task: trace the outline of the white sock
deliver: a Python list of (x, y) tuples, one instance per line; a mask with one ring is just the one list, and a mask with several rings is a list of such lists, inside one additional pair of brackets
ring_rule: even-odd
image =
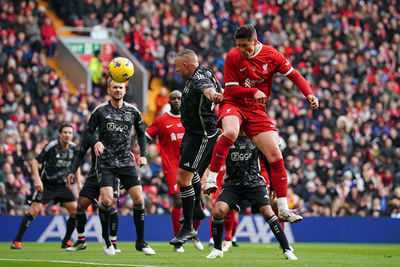
[(287, 201), (287, 197), (280, 197), (282, 198), (277, 198), (278, 209), (279, 211), (280, 212), (289, 210)]
[(206, 181), (209, 182), (216, 182), (216, 177), (217, 179), (218, 172), (215, 172), (209, 171), (208, 177)]

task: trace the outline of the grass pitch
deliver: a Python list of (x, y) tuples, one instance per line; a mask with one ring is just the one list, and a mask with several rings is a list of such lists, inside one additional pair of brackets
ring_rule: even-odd
[(341, 266), (400, 266), (400, 244), (347, 244), (317, 243), (299, 243), (293, 244), (298, 261), (286, 261), (277, 243), (261, 244), (241, 243), (239, 248), (232, 247), (221, 259), (209, 259), (205, 258), (211, 250), (204, 241), (205, 249), (202, 251), (197, 251), (190, 242), (184, 245), (185, 253), (179, 253), (173, 252), (173, 248), (166, 242), (149, 242), (150, 246), (157, 252), (156, 256), (146, 256), (141, 252), (135, 251), (133, 242), (119, 242), (118, 246), (123, 251), (113, 256), (106, 256), (100, 243), (88, 242), (86, 250), (75, 252), (68, 252), (60, 248), (60, 242), (35, 243), (29, 242), (23, 242), (23, 250), (10, 250), (11, 241), (0, 245), (0, 266), (106, 266), (145, 266), (149, 267), (158, 266), (199, 266), (204, 267), (216, 266), (220, 267), (227, 266), (231, 267), (238, 266)]

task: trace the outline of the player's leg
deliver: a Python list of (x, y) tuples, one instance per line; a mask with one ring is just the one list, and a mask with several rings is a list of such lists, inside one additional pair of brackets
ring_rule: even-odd
[(76, 227), (78, 235), (78, 239), (75, 243), (73, 247), (69, 247), (68, 246), (67, 251), (76, 251), (86, 249), (85, 234), (85, 226), (87, 221), (86, 212), (87, 209), (92, 202), (92, 200), (86, 197), (80, 196), (79, 197), (77, 203), (76, 216), (76, 220), (77, 224)]
[(233, 227), (235, 219), (235, 210), (231, 209), (224, 218), (225, 237), (225, 239), (222, 243), (222, 248), (223, 252), (227, 252), (232, 245), (232, 235)]
[(99, 205), (99, 214), (100, 220), (102, 227), (103, 248), (106, 254), (110, 256), (115, 255), (115, 250), (111, 243), (109, 236), (109, 230), (111, 209), (113, 198), (113, 189), (112, 185), (108, 185), (110, 186), (105, 186), (100, 188), (100, 191), (101, 201)]
[(68, 202), (62, 202), (63, 205), (67, 210), (69, 214), (69, 217), (67, 221), (67, 227), (65, 235), (62, 241), (62, 248), (73, 247), (73, 245), (70, 241), (71, 236), (76, 226), (76, 220), (77, 202), (75, 201), (70, 201)]
[(294, 254), (289, 245), (289, 243), (286, 236), (281, 224), (278, 218), (273, 211), (270, 205), (265, 205), (261, 207), (260, 206), (260, 211), (266, 221), (269, 225), (271, 230), (278, 241), (279, 242), (284, 254), (286, 259), (291, 260), (297, 260), (297, 258)]
[(204, 185), (204, 192), (207, 194), (215, 192), (217, 188), (216, 181), (217, 176), (219, 171), (225, 160), (229, 152), (229, 149), (237, 138), (239, 133), (241, 121), (239, 115), (235, 116), (229, 115), (223, 117), (221, 121), (222, 125), (223, 133), (219, 140), (217, 142), (214, 148), (212, 155), (212, 159), (210, 165), (210, 171)]
[(182, 215), (182, 204), (180, 192), (178, 193), (172, 194), (170, 195), (172, 199), (172, 208), (171, 217), (174, 235), (174, 236), (178, 234), (181, 228), (181, 223), (180, 225), (179, 221)]
[(293, 213), (293, 212), (289, 210), (287, 200), (287, 175), (283, 159), (282, 154), (279, 147), (279, 137), (276, 131), (267, 131), (256, 134), (252, 138), (253, 143), (262, 151), (262, 153), (266, 156), (271, 168), (271, 181), (273, 185), (277, 198), (278, 208), (279, 212), (279, 216), (282, 220), (291, 222), (292, 223), (297, 223), (302, 221), (302, 217)]
[(235, 219), (233, 224), (232, 235), (232, 246), (237, 247), (239, 246), (235, 235), (236, 233), (237, 228), (239, 224), (239, 212), (235, 210)]
[(214, 248), (211, 252), (207, 257), (208, 258), (216, 258), (221, 257), (223, 256), (222, 245), (222, 240), (224, 225), (224, 218), (229, 211), (230, 209), (228, 204), (223, 201), (218, 201), (215, 206), (213, 210), (212, 224), (211, 225), (214, 243)]
[(194, 190), (195, 194), (195, 204), (194, 209), (193, 220), (197, 221), (198, 224), (197, 227), (194, 225), (195, 230), (197, 230), (197, 229), (200, 224), (201, 220), (202, 220), (207, 216), (204, 212), (203, 207), (201, 200), (201, 177), (198, 172), (194, 172), (194, 174), (192, 180), (192, 186)]
[(191, 186), (191, 181), (193, 176), (193, 172), (182, 169), (183, 168), (178, 168), (177, 177), (177, 182), (180, 188), (182, 205), (183, 210), (184, 222), (180, 231), (169, 243), (172, 245), (181, 245), (188, 240), (193, 238), (196, 234), (196, 233), (192, 226), (194, 209), (195, 193), (192, 184)]
[[(31, 205), (27, 214), (25, 214), (22, 220), (17, 234), (13, 241), (12, 246), (11, 244), (11, 249), (21, 249), (22, 247), (21, 243), (23, 238), (24, 234), (32, 221), (40, 212), (43, 206), (43, 204), (35, 201), (35, 197), (34, 195), (33, 200), (33, 201)], [(36, 192), (33, 194), (42, 194)]]
[(111, 212), (111, 208), (113, 201), (113, 187), (117, 178), (113, 170), (107, 169), (97, 169), (97, 176), (98, 184), (100, 188), (100, 193), (101, 201), (99, 205), (99, 214), (100, 220), (102, 227), (102, 243), (104, 252), (108, 255), (111, 256), (115, 255), (115, 250), (111, 243), (109, 235), (110, 217)]
[(128, 191), (134, 203), (134, 210), (133, 214), (136, 231), (137, 238), (135, 247), (139, 251), (143, 251), (147, 255), (156, 255), (155, 251), (145, 242), (144, 237), (145, 218), (144, 213), (145, 213), (144, 208), (144, 202), (142, 189), (141, 185), (136, 185), (129, 188)]
[(119, 219), (117, 207), (119, 198), (120, 188), (120, 180), (116, 178), (113, 188), (114, 192), (113, 201), (111, 209), (110, 220), (110, 240), (116, 252), (121, 252), (121, 251), (117, 246), (116, 239), (117, 241), (117, 234), (119, 223)]

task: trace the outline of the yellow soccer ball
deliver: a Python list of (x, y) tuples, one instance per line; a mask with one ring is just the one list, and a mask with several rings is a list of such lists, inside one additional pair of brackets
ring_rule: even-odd
[(110, 61), (108, 65), (108, 67), (109, 77), (116, 82), (121, 83), (128, 81), (130, 77), (132, 77), (134, 73), (134, 67), (132, 62), (128, 59), (124, 57), (117, 57)]

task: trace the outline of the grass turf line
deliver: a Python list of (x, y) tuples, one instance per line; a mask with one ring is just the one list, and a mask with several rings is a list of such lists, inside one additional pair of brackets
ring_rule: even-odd
[[(184, 245), (185, 253), (179, 253), (173, 252), (173, 247), (166, 242), (149, 242), (150, 246), (154, 248), (157, 254), (153, 256), (146, 256), (141, 252), (137, 252), (134, 247), (134, 242), (118, 242), (118, 247), (123, 250), (115, 256), (106, 256), (100, 243), (88, 242), (87, 250), (75, 252), (68, 252), (60, 248), (60, 242), (35, 243), (29, 242), (22, 242), (23, 250), (10, 250), (11, 242), (1, 242), (0, 247), (0, 259), (27, 259), (40, 261), (10, 261), (0, 260), (0, 266), (93, 266), (97, 264), (113, 264), (137, 266), (195, 266), (204, 267), (217, 266), (221, 267), (246, 266), (375, 266), (399, 266), (400, 258), (400, 244), (363, 244), (299, 243), (293, 244), (298, 261), (286, 261), (277, 243), (260, 244), (240, 243), (240, 247), (230, 249), (222, 259), (209, 259), (205, 258), (211, 250), (204, 241), (205, 249), (202, 251), (197, 251), (190, 242)], [(48, 262), (50, 261), (64, 261), (62, 262)]]

